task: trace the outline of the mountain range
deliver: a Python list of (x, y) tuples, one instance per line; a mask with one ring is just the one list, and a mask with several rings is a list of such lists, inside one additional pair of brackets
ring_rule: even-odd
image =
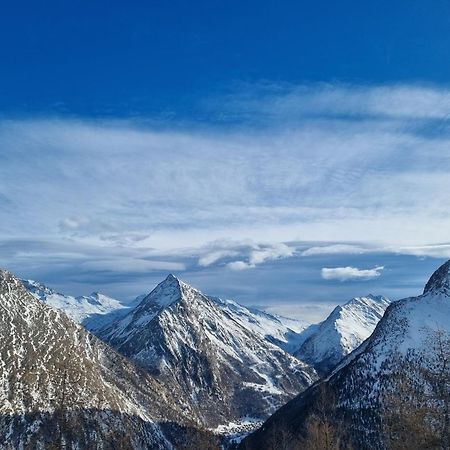
[[(369, 295), (362, 297), (355, 297), (343, 305), (338, 305), (323, 322), (316, 324), (272, 314), (259, 309), (242, 305), (233, 300), (205, 295), (228, 316), (231, 317), (245, 328), (263, 337), (287, 352), (312, 365), (322, 374), (338, 363), (342, 358), (360, 345), (372, 332), (390, 302), (386, 297)], [(38, 299), (49, 305), (62, 310), (74, 320), (95, 333), (109, 324), (131, 312), (148, 294), (139, 295), (131, 302), (126, 303), (97, 292), (84, 296), (76, 297), (60, 293), (41, 283), (33, 280), (21, 280), (30, 293)]]
[[(400, 335), (393, 337), (392, 324), (382, 333), (379, 327), (400, 307), (381, 296), (356, 297), (336, 309), (319, 325), (286, 318), (241, 305), (235, 301), (206, 295), (171, 274), (148, 294), (141, 295), (128, 304), (99, 293), (76, 297), (59, 293), (36, 281), (18, 279), (5, 271), (1, 271), (2, 341), (6, 343), (1, 353), (3, 397), (1, 430), (5, 446), (42, 445), (48, 440), (85, 448), (98, 441), (106, 448), (113, 442), (125, 442), (125, 448), (216, 448), (220, 435), (239, 441), (245, 434), (262, 427), (243, 441), (244, 448), (262, 448), (281, 430), (283, 436), (301, 436), (305, 423), (309, 423), (308, 411), (314, 410), (324, 386), (339, 393), (333, 415), (357, 422), (353, 414), (360, 414), (360, 405), (371, 399), (364, 408), (373, 412), (379, 408), (372, 384), (386, 374), (378, 372), (380, 355), (373, 356), (369, 349), (377, 348), (374, 339), (388, 354), (386, 342), (394, 349)], [(440, 298), (450, 292), (449, 285), (440, 271), (427, 285), (422, 302), (429, 309), (438, 289)], [(376, 413), (371, 413), (359, 436), (376, 436)], [(83, 432), (78, 437), (72, 433), (74, 425)], [(414, 299), (397, 302), (402, 305)]]
[(178, 396), (189, 399), (202, 425), (225, 434), (237, 429), (254, 427), (287, 401), (318, 379), (315, 369), (322, 373), (356, 347), (370, 334), (388, 303), (386, 298), (370, 296), (353, 299), (346, 304), (336, 308), (323, 323), (310, 325), (306, 322), (273, 315), (257, 309), (243, 306), (234, 301), (205, 295), (174, 276), (170, 275), (148, 295), (141, 295), (131, 304), (126, 304), (99, 293), (77, 297), (61, 294), (36, 281), (21, 280), (34, 297), (47, 304), (65, 311), (68, 315), (98, 336), (106, 343), (157, 379)]
[[(335, 446), (326, 448), (356, 448), (364, 450), (395, 448), (401, 449), (440, 448), (450, 448), (450, 343), (450, 260), (433, 274), (426, 285), (422, 295), (392, 302), (369, 338), (339, 363), (329, 376), (302, 393), (282, 407), (262, 425), (260, 429), (241, 442), (241, 449), (254, 449), (289, 448), (293, 449), (318, 448), (326, 444), (319, 439), (326, 437)], [(347, 430), (345, 435), (340, 434), (340, 430)]]

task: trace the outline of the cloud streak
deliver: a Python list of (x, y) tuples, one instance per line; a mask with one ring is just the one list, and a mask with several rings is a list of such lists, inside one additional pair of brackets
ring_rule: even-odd
[[(221, 132), (158, 132), (133, 127), (125, 123), (114, 126), (103, 123), (53, 122), (26, 122), (3, 124), (0, 130), (0, 140), (5, 158), (2, 162), (0, 186), (15, 207), (6, 212), (1, 227), (5, 235), (56, 234), (103, 239), (115, 235), (152, 235), (145, 245), (169, 248), (173, 246), (202, 245), (214, 239), (250, 239), (263, 242), (266, 237), (275, 242), (294, 240), (328, 240), (331, 235), (337, 240), (384, 240), (389, 243), (426, 244), (431, 229), (439, 230), (436, 239), (446, 241), (447, 233), (435, 223), (450, 223), (450, 216), (442, 207), (450, 192), (447, 173), (450, 168), (446, 136), (424, 137), (402, 128), (366, 122), (329, 124), (326, 120), (319, 123), (299, 123), (295, 130)], [(412, 215), (416, 218), (414, 224), (403, 219)], [(16, 207), (22, 211), (20, 217), (13, 213)]]
[[(234, 260), (226, 262), (225, 266), (232, 270), (237, 270), (237, 271), (255, 268), (258, 265), (266, 262), (284, 258), (288, 258), (294, 255), (296, 247), (287, 245), (283, 243), (256, 243), (250, 240), (242, 242), (226, 241), (213, 242), (209, 244), (205, 253), (199, 257), (198, 264), (203, 267), (207, 267), (215, 263), (235, 258)], [(241, 259), (236, 260), (237, 256)]]
[[(280, 119), (298, 120), (299, 118), (336, 117), (344, 117), (358, 119), (388, 119), (413, 120), (447, 119), (450, 111), (450, 89), (433, 86), (405, 85), (400, 84), (387, 86), (357, 86), (353, 85), (320, 83), (300, 86), (287, 84), (281, 85), (267, 83), (256, 85), (243, 85), (240, 91), (229, 94), (220, 99), (221, 107), (226, 109), (226, 118), (269, 121)], [(213, 112), (218, 108), (217, 99), (212, 99), (208, 104)]]

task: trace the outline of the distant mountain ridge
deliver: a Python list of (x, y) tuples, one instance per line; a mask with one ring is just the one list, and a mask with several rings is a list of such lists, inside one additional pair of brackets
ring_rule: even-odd
[(118, 317), (127, 313), (129, 309), (136, 305), (136, 301), (125, 304), (118, 300), (97, 292), (94, 292), (87, 296), (80, 296), (76, 297), (60, 293), (39, 282), (32, 280), (26, 280), (22, 279), (21, 281), (27, 290), (36, 298), (46, 304), (63, 311), (76, 322), (81, 324), (91, 331), (100, 328)]

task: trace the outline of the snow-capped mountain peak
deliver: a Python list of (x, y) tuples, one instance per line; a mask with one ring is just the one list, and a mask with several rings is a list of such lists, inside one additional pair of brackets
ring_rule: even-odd
[(386, 297), (379, 295), (368, 294), (368, 295), (360, 297), (355, 297), (353, 298), (343, 305), (341, 307), (357, 304), (363, 305), (364, 304), (368, 305), (379, 304), (383, 306), (386, 306), (386, 302), (388, 304), (391, 302)]
[(262, 334), (251, 329), (246, 318), (238, 318), (238, 314), (217, 299), (208, 296), (170, 274), (144, 298), (139, 305), (122, 318), (99, 330), (98, 335), (124, 355), (136, 362), (151, 373), (157, 374), (160, 380), (180, 395), (192, 397), (192, 402), (201, 412), (205, 425), (216, 426), (250, 416), (260, 420), (291, 397), (297, 391), (301, 391), (316, 379), (317, 375), (313, 369), (270, 342)]
[(196, 297), (203, 297), (206, 299), (201, 292), (182, 281), (172, 274), (170, 274), (161, 282), (147, 295), (138, 297), (142, 299), (134, 309), (122, 320), (116, 325), (119, 327), (114, 329), (114, 334), (122, 333), (126, 329), (130, 330), (136, 327), (142, 328), (152, 321), (156, 315), (172, 305), (182, 302), (187, 302), (191, 301)]
[(194, 291), (199, 294), (201, 293), (182, 281), (172, 274), (170, 274), (160, 283), (146, 296), (144, 298), (139, 306), (141, 308), (148, 306), (154, 307), (155, 305), (159, 307), (164, 307), (168, 306), (174, 302), (178, 301), (184, 297), (188, 296), (189, 291)]

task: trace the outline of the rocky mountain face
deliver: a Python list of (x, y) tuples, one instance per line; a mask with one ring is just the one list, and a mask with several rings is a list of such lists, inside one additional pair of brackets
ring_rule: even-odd
[[(342, 438), (358, 449), (415, 448), (447, 448), (450, 443), (450, 368), (450, 260), (437, 270), (426, 285), (423, 295), (404, 299), (391, 304), (371, 336), (336, 367), (329, 377), (313, 386), (289, 402), (268, 419), (260, 429), (242, 442), (241, 448), (262, 450), (272, 448), (321, 448), (308, 446), (308, 439), (331, 438), (331, 430), (347, 430), (347, 436)], [(390, 445), (391, 440), (396, 441), (396, 445)], [(343, 445), (332, 448), (347, 448)]]
[(173, 449), (174, 436), (182, 437), (188, 427), (195, 427), (200, 419), (188, 398), (176, 395), (147, 373), (140, 370), (72, 320), (64, 313), (45, 304), (29, 294), (20, 281), (8, 272), (0, 270), (0, 449), (47, 449), (56, 448), (99, 449)]
[[(172, 392), (179, 397), (188, 399), (201, 417), (202, 422), (210, 428), (246, 419), (264, 419), (284, 403), (317, 379), (315, 370), (267, 340), (264, 335), (264, 324), (273, 319), (261, 317), (261, 322), (254, 321), (236, 304), (208, 297), (192, 287), (170, 275), (126, 315), (100, 330), (97, 335), (121, 353), (155, 376)], [(288, 327), (281, 325), (282, 331), (277, 332), (277, 338), (287, 340)]]
[(386, 297), (369, 295), (365, 297), (357, 297), (352, 299), (344, 305), (335, 308), (325, 321), (318, 325), (310, 334), (294, 355), (315, 367), (320, 374), (327, 374), (347, 355), (355, 349), (370, 336), (389, 305), (390, 301)]

